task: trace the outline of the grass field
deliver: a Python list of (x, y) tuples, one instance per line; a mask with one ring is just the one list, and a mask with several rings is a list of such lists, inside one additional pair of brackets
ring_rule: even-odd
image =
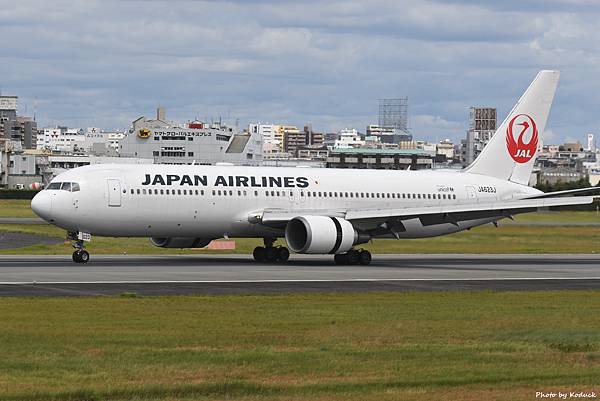
[(5, 217), (37, 217), (33, 212), (30, 207), (30, 200), (20, 200), (4, 199), (0, 199), (0, 218)]
[(0, 400), (145, 400), (238, 399), (260, 400), (532, 400), (539, 390), (596, 390), (600, 382), (600, 292), (555, 292), (395, 293), (193, 297), (15, 298), (0, 298)]

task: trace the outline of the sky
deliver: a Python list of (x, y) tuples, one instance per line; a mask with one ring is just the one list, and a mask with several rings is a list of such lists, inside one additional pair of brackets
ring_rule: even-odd
[(154, 117), (157, 105), (166, 106), (168, 119), (184, 122), (195, 118), (206, 121), (224, 119), (243, 128), (250, 122), (277, 123), (301, 126), (310, 123), (316, 131), (334, 132), (342, 128), (355, 128), (364, 133), (366, 125), (377, 123), (378, 98), (409, 97), (409, 126), (416, 139), (435, 141), (447, 138), (457, 142), (466, 135), (469, 105), (496, 107), (502, 120), (540, 69), (561, 69), (561, 79), (545, 134), (545, 144), (585, 139), (587, 132), (600, 134), (600, 2), (593, 0), (515, 0), (497, 1), (451, 0), (245, 1), (63, 1), (0, 1), (0, 88), (2, 95), (19, 95), (19, 112), (23, 115), (35, 115), (39, 126), (99, 127), (105, 129), (127, 129), (138, 116)]

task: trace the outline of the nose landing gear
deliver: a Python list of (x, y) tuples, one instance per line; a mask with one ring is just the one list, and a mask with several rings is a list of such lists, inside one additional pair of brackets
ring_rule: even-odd
[(72, 255), (72, 260), (76, 263), (87, 263), (90, 257), (89, 252), (85, 250), (84, 238), (90, 238), (89, 234), (80, 233), (76, 232), (69, 232), (67, 235), (70, 240), (74, 241), (72, 246), (76, 249)]
[(90, 258), (89, 252), (83, 249), (79, 250), (73, 251), (72, 258), (75, 263), (87, 263), (89, 260), (89, 256)]

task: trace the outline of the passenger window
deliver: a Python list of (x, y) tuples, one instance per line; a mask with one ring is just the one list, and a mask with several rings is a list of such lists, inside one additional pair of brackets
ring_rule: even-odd
[(247, 196), (247, 192), (245, 189), (243, 192), (244, 197), (245, 196)]
[(134, 189), (131, 189), (131, 194), (134, 194)]
[(233, 195), (233, 191), (231, 189), (229, 192), (230, 197), (231, 196)]
[(146, 195), (146, 189), (143, 189), (142, 192), (142, 194)]
[(71, 183), (69, 182), (63, 182), (61, 188), (61, 190), (70, 191), (71, 189)]
[(137, 189), (137, 194), (140, 195), (141, 194), (141, 190), (139, 189)]
[(301, 198), (302, 197), (304, 197), (304, 193), (302, 190), (300, 193)]
[(162, 195), (164, 195), (164, 191), (162, 188), (160, 191), (161, 196)]
[(170, 193), (168, 188), (166, 191), (166, 195), (169, 195)]

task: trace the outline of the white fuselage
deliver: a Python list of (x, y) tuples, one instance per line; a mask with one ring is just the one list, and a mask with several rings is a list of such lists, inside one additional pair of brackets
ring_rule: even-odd
[[(51, 183), (69, 182), (78, 184), (79, 190), (46, 189), (36, 196), (37, 213), (50, 222), (67, 230), (103, 236), (182, 237), (218, 238), (223, 237), (283, 237), (283, 229), (257, 224), (250, 217), (266, 209), (297, 210), (300, 216), (305, 210), (379, 209), (485, 203), (517, 199), (540, 192), (529, 187), (482, 175), (448, 171), (402, 171), (259, 167), (166, 165), (98, 165), (73, 169), (58, 176)], [(445, 224), (424, 227), (417, 218), (405, 222), (406, 230), (398, 236), (408, 238), (426, 237), (451, 233), (496, 220), (492, 218), (473, 220), (461, 225)]]

